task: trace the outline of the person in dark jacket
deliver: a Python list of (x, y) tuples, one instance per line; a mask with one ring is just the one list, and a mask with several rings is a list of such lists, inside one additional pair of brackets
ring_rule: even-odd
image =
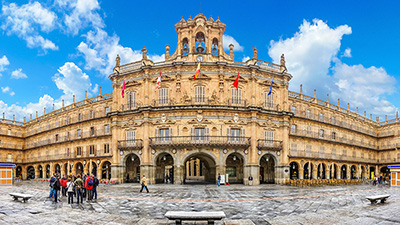
[(57, 204), (58, 200), (58, 195), (60, 191), (61, 184), (60, 183), (60, 177), (61, 176), (57, 175), (56, 180), (54, 184), (54, 191), (55, 201)]
[(49, 185), (50, 187), (50, 191), (49, 198), (52, 198), (54, 195), (54, 187), (53, 189), (54, 185), (55, 181), (56, 181), (55, 174), (53, 174), (53, 175), (50, 179)]
[(79, 198), (81, 201), (82, 204), (83, 202), (82, 191), (84, 184), (81, 178), (81, 176), (82, 175), (78, 174), (76, 179), (74, 183), (74, 185), (76, 190), (77, 202), (79, 205)]
[(60, 181), (60, 183), (62, 187), (62, 196), (65, 196), (66, 198), (67, 194), (67, 190), (66, 192), (67, 187), (67, 183), (68, 181), (66, 177), (65, 176), (64, 174), (62, 178)]
[(94, 181), (94, 183), (92, 191), (92, 198), (93, 200), (93, 196), (96, 201), (97, 199), (97, 186), (99, 185), (99, 181), (94, 175), (93, 173), (92, 176), (92, 177)]

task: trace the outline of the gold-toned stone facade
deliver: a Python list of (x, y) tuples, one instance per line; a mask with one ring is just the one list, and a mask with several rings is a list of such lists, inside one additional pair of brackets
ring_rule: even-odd
[[(141, 175), (147, 175), (149, 183), (168, 182), (179, 184), (194, 182), (216, 182), (219, 174), (224, 175), (229, 174), (228, 182), (249, 184), (248, 177), (253, 176), (253, 184), (266, 183), (283, 183), (286, 179), (307, 178), (355, 178), (370, 177), (372, 171), (379, 174), (381, 168), (398, 161), (397, 143), (399, 136), (398, 121), (375, 122), (365, 117), (324, 101), (298, 93), (289, 92), (288, 87), (292, 75), (287, 72), (283, 54), (280, 66), (257, 59), (257, 48), (253, 49), (253, 57), (245, 62), (234, 61), (233, 44), (228, 55), (223, 49), (222, 36), (226, 26), (219, 20), (199, 14), (194, 19), (182, 20), (175, 25), (178, 36), (178, 44), (174, 53), (169, 54), (170, 46), (166, 46), (165, 61), (155, 63), (148, 59), (146, 47), (142, 49), (143, 57), (141, 61), (121, 65), (118, 56), (113, 73), (109, 77), (112, 82), (113, 92), (78, 102), (23, 123), (4, 119), (0, 121), (0, 162), (12, 162), (17, 165), (15, 174), (23, 179), (45, 177), (54, 172), (66, 173), (93, 172), (99, 177), (124, 182), (138, 182)], [(196, 80), (193, 76), (201, 60), (201, 72)], [(232, 86), (239, 72), (239, 90)], [(160, 87), (156, 89), (157, 78), (161, 71), (162, 81)], [(125, 83), (125, 98), (121, 96), (123, 80)], [(272, 93), (268, 94), (273, 78)]]

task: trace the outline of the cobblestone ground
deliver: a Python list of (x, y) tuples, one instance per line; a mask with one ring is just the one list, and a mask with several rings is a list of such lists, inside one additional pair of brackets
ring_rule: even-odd
[[(301, 188), (287, 186), (271, 185), (250, 186), (234, 185), (217, 187), (213, 185), (149, 185), (150, 193), (139, 193), (140, 184), (128, 184), (99, 186), (99, 197), (97, 201), (86, 202), (82, 205), (69, 205), (65, 196), (61, 203), (53, 203), (48, 197), (49, 192), (48, 184), (24, 181), (12, 186), (0, 187), (0, 224), (49, 224), (53, 225), (57, 222), (61, 224), (139, 224), (174, 224), (163, 216), (168, 210), (189, 211), (224, 211), (227, 218), (215, 224), (335, 224), (400, 224), (400, 188), (385, 186), (358, 185), (313, 187)], [(386, 203), (371, 205), (366, 196), (379, 194), (390, 194), (391, 196)], [(11, 192), (27, 193), (35, 196), (26, 203), (12, 200)]]

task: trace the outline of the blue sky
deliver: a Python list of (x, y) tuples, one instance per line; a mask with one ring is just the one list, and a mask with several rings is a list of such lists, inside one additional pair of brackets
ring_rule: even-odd
[(253, 1), (249, 3), (241, 1), (139, 1), (56, 0), (35, 1), (10, 1), (6, 0), (1, 2), (0, 21), (0, 112), (5, 112), (9, 120), (14, 113), (19, 121), (38, 111), (41, 116), (44, 106), (50, 112), (53, 102), (60, 109), (62, 98), (69, 104), (74, 93), (78, 101), (83, 99), (87, 89), (89, 97), (98, 94), (98, 87), (102, 86), (102, 93), (110, 93), (113, 89), (108, 78), (115, 61), (115, 55), (120, 53), (122, 64), (141, 59), (140, 49), (145, 45), (152, 60), (162, 61), (166, 43), (171, 46), (171, 51), (175, 49), (177, 41), (174, 26), (182, 17), (186, 20), (201, 12), (208, 18), (212, 15), (215, 20), (219, 16), (221, 21), (227, 25), (225, 32), (225, 44), (235, 43), (235, 61), (242, 61), (252, 56), (252, 47), (257, 46), (259, 59), (272, 62), (279, 62), (280, 53), (285, 53), (288, 70), (294, 76), (289, 89), (297, 92), (302, 82), (305, 94), (312, 95), (315, 87), (319, 98), (326, 100), (326, 93), (330, 94), (330, 101), (336, 104), (339, 97), (344, 108), (348, 101), (354, 111), (358, 105), (360, 114), (366, 110), (369, 115), (393, 118), (400, 104), (398, 84), (400, 77), (397, 54), (400, 50), (398, 42), (400, 38), (400, 17), (397, 16), (400, 4), (395, 1), (385, 1), (383, 5), (372, 1), (355, 2), (343, 1), (317, 1)]

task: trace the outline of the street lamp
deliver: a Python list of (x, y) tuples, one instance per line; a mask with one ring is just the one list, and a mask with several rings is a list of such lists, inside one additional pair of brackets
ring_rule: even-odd
[(100, 164), (100, 160), (98, 158), (97, 160), (97, 164), (99, 165)]

